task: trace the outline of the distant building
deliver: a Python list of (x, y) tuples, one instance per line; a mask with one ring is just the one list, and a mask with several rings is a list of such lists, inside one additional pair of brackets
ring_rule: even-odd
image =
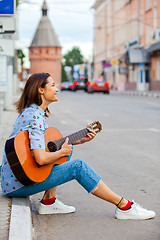
[(58, 86), (61, 82), (61, 62), (62, 58), (61, 51), (61, 47), (58, 40), (50, 21), (47, 15), (47, 10), (48, 12), (47, 6), (45, 0), (44, 1), (42, 8), (42, 16), (39, 23), (36, 31), (30, 46), (29, 49), (29, 57), (31, 65), (30, 70), (31, 74), (39, 72), (48, 72), (52, 76)]
[(97, 77), (102, 74), (110, 82), (113, 89), (122, 90), (137, 90), (141, 91), (150, 90), (160, 90), (160, 1), (158, 0), (96, 0), (93, 7), (95, 11), (94, 24), (94, 77)]

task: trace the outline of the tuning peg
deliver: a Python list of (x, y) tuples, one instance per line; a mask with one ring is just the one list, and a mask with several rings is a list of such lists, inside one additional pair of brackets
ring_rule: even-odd
[(90, 125), (93, 130), (97, 133), (101, 131), (102, 130), (102, 126), (100, 122), (99, 121), (95, 121), (90, 124)]

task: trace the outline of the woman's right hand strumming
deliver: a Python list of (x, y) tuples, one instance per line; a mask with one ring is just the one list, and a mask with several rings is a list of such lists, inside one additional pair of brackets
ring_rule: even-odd
[(70, 156), (70, 155), (72, 151), (72, 145), (67, 143), (69, 142), (69, 138), (67, 137), (63, 145), (62, 146), (61, 150), (63, 151), (65, 157), (66, 156)]

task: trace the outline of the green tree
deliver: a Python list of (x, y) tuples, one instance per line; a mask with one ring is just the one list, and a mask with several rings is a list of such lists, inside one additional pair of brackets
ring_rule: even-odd
[(65, 69), (64, 68), (64, 64), (62, 62), (62, 82), (68, 81), (67, 75)]
[(64, 60), (64, 65), (67, 66), (71, 66), (72, 68), (73, 71), (73, 66), (77, 64), (82, 64), (84, 62), (84, 58), (79, 48), (80, 47), (74, 47), (63, 56)]
[(16, 0), (16, 7), (18, 7), (19, 1), (20, 0)]
[(22, 50), (20, 49), (17, 50), (17, 55), (21, 62), (21, 67), (23, 67), (24, 61), (25, 56)]

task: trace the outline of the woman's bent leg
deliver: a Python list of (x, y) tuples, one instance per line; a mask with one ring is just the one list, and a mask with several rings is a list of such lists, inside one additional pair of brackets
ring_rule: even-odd
[[(57, 186), (72, 180), (75, 179), (88, 191), (88, 193), (92, 192), (95, 188), (97, 188), (94, 192), (93, 194), (98, 197), (105, 200), (110, 202), (116, 205), (120, 202), (121, 198), (121, 197), (116, 194), (109, 189), (101, 180), (101, 177), (93, 170), (82, 160), (80, 159), (76, 159), (78, 160), (73, 160), (69, 162), (63, 163), (64, 164), (54, 166), (48, 178), (44, 181), (40, 183), (38, 183), (32, 186), (25, 186), (20, 189), (9, 194), (8, 195), (8, 196), (13, 197), (23, 197), (32, 195), (39, 192), (45, 191), (49, 189), (52, 189)], [(123, 207), (127, 202), (127, 200), (123, 199), (121, 203), (120, 207)]]
[(31, 186), (25, 186), (13, 192), (8, 194), (9, 197), (24, 197), (29, 196), (35, 194), (39, 192), (45, 191), (52, 188), (72, 180), (75, 179), (90, 193), (98, 184), (101, 178), (98, 174), (89, 167), (83, 160), (79, 159), (75, 160), (74, 160), (58, 165), (54, 166), (48, 178), (44, 181), (40, 183), (35, 184)]

